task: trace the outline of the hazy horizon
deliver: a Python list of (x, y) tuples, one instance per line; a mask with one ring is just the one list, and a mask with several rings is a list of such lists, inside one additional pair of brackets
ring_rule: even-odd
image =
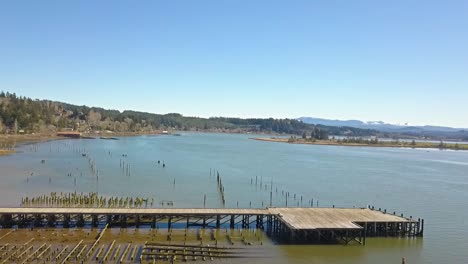
[(0, 50), (1, 64), (0, 89), (24, 96), (120, 110), (124, 109), (155, 113), (180, 113), (186, 116), (210, 117), (215, 116), (272, 118), (295, 118), (306, 116), (329, 119), (375, 121), (397, 124), (446, 126), (460, 128), (467, 128), (468, 96), (468, 51), (466, 1), (428, 1), (379, 3), (372, 1), (343, 2), (277, 1), (208, 1), (172, 2), (144, 1), (138, 3), (106, 1), (82, 1), (78, 2), (44, 1), (27, 3), (7, 2), (0, 4)]

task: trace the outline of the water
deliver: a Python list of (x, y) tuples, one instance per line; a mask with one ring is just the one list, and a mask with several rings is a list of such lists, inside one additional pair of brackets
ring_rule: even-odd
[[(280, 256), (264, 261), (268, 263), (379, 263), (401, 263), (401, 257), (406, 257), (408, 263), (468, 263), (468, 205), (468, 152), (412, 149), (348, 147), (287, 144), (248, 140), (252, 135), (202, 134), (188, 133), (181, 136), (144, 136), (123, 138), (119, 140), (61, 140), (21, 146), (17, 154), (0, 158), (0, 206), (18, 206), (22, 197), (46, 194), (53, 192), (98, 192), (103, 195), (152, 197), (156, 202), (155, 206), (161, 206), (160, 201), (173, 201), (175, 207), (203, 207), (203, 199), (206, 194), (206, 207), (222, 207), (214, 171), (219, 171), (225, 189), (226, 207), (265, 207), (271, 203), (275, 206), (285, 206), (285, 196), (281, 195), (283, 190), (297, 197), (288, 201), (288, 206), (297, 206), (303, 196), (302, 206), (307, 206), (311, 199), (321, 207), (364, 207), (369, 205), (425, 219), (425, 237), (421, 239), (403, 239), (389, 238), (368, 239), (366, 246), (276, 246), (272, 249)], [(98, 181), (90, 168), (88, 158), (81, 155), (83, 149), (95, 162), (99, 175)], [(130, 175), (120, 168), (121, 161), (130, 164)], [(270, 189), (274, 191), (270, 202)]]

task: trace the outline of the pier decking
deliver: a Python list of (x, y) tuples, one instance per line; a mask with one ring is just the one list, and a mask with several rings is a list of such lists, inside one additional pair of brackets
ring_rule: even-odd
[(131, 215), (135, 214), (148, 215), (209, 215), (213, 214), (226, 215), (239, 215), (243, 214), (258, 215), (266, 215), (270, 214), (268, 209), (248, 209), (208, 208), (64, 208), (46, 207), (48, 208), (40, 207), (33, 207), (27, 208), (20, 207), (16, 208), (0, 208), (0, 215), (3, 214), (98, 214), (102, 215), (111, 214), (124, 214)]
[(212, 209), (191, 209), (147, 208), (143, 209), (123, 208), (21, 208), (0, 208), (0, 226), (5, 227), (55, 226), (60, 225), (67, 227), (73, 226), (82, 227), (86, 225), (97, 226), (101, 224), (124, 227), (133, 225), (137, 227), (144, 225), (148, 225), (152, 227), (183, 228), (195, 227), (208, 228), (257, 228), (266, 230), (266, 232), (279, 241), (291, 243), (330, 243), (338, 241), (347, 244), (354, 241), (364, 245), (366, 236), (422, 236), (424, 223), (421, 219), (417, 221), (412, 219), (367, 208), (278, 208), (252, 209), (232, 209), (226, 208)]
[(412, 222), (412, 220), (394, 215), (382, 213), (383, 212), (367, 209), (331, 208), (271, 208), (267, 210), (275, 215), (278, 215), (289, 228), (297, 230), (318, 229), (359, 229), (363, 227), (355, 223), (385, 222), (389, 223)]

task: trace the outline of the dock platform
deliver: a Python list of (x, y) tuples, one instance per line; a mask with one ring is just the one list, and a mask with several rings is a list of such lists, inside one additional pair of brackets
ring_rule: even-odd
[(89, 208), (19, 207), (17, 208), (0, 208), (0, 224), (1, 228), (47, 226), (78, 227), (103, 225), (124, 227), (135, 226), (163, 227), (169, 230), (173, 228), (255, 228), (261, 229), (281, 243), (341, 243), (348, 244), (354, 242), (364, 245), (366, 237), (392, 236), (422, 236), (424, 229), (424, 219), (416, 220), (370, 208), (275, 208), (253, 209), (225, 208), (143, 208), (139, 209), (129, 208)]

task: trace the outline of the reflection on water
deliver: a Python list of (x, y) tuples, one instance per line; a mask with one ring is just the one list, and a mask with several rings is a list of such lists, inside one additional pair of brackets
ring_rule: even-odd
[(422, 244), (422, 239), (397, 239), (391, 238), (387, 239), (377, 238), (368, 239), (366, 246), (343, 246), (339, 245), (307, 246), (282, 246), (280, 247), (289, 260), (295, 263), (346, 263), (401, 263), (401, 258), (405, 257), (408, 263), (414, 263), (420, 259)]
[[(22, 146), (17, 154), (0, 158), (0, 205), (5, 206), (19, 206), (22, 197), (44, 195), (53, 192), (97, 192), (104, 197), (147, 197), (155, 200), (154, 207), (168, 207), (169, 200), (176, 207), (223, 207), (215, 172), (219, 172), (224, 187), (226, 207), (265, 207), (271, 204), (275, 206), (309, 206), (313, 198), (314, 206), (363, 207), (370, 205), (385, 208), (389, 211), (426, 219), (426, 230), (424, 239), (368, 239), (366, 246), (272, 246), (272, 250), (278, 254), (267, 263), (281, 263), (288, 262), (303, 263), (401, 263), (401, 257), (406, 257), (408, 263), (463, 263), (467, 258), (468, 238), (468, 210), (466, 206), (468, 178), (465, 164), (468, 159), (468, 152), (444, 151), (424, 151), (412, 149), (373, 148), (296, 145), (255, 141), (247, 139), (253, 135), (199, 134), (193, 133), (180, 136), (147, 136), (123, 138), (119, 140), (62, 140)], [(285, 192), (291, 193), (287, 202)]]

